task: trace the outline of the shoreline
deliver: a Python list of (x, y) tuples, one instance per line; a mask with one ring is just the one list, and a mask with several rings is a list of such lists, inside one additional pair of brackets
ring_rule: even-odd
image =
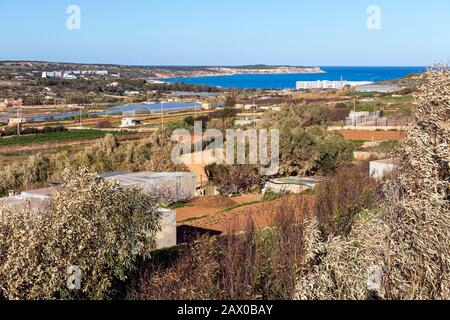
[[(262, 73), (243, 73), (211, 74), (200, 75), (178, 76), (174, 77), (166, 76), (161, 76), (156, 78), (152, 78), (152, 80), (159, 80), (163, 81), (166, 79), (178, 79), (199, 78), (220, 77), (227, 77), (245, 75), (293, 75), (297, 74), (302, 75), (313, 74), (311, 75), (320, 74), (327, 74), (328, 72), (322, 70), (322, 72), (294, 72), (290, 73), (286, 72)], [(174, 83), (172, 82), (167, 82), (170, 83)]]
[(243, 75), (276, 75), (299, 74), (326, 74), (327, 72), (323, 70), (319, 67), (285, 67), (287, 68), (260, 69), (260, 71), (251, 72), (251, 69), (236, 69), (236, 72), (228, 71), (232, 68), (223, 68), (225, 69), (202, 73), (203, 72), (195, 72), (191, 74), (187, 75), (182, 75), (172, 76), (164, 75), (160, 74), (156, 79), (179, 79), (192, 78), (211, 77), (215, 77)]

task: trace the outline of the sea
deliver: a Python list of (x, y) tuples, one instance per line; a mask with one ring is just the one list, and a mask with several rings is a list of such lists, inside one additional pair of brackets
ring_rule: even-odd
[(410, 74), (425, 72), (427, 67), (331, 67), (325, 66), (320, 68), (326, 73), (314, 74), (250, 74), (226, 76), (218, 76), (164, 79), (162, 80), (173, 83), (178, 82), (214, 86), (225, 88), (254, 89), (292, 89), (296, 87), (296, 81), (303, 81), (332, 80), (359, 81), (366, 81), (377, 82), (402, 78)]

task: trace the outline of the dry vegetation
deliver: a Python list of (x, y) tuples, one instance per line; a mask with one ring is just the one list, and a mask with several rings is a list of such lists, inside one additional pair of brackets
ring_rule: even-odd
[(368, 170), (359, 168), (345, 169), (320, 186), (317, 195), (317, 205), (314, 212), (304, 212), (301, 218), (292, 214), (293, 208), (285, 205), (272, 213), (280, 218), (272, 228), (257, 232), (251, 222), (245, 232), (217, 239), (205, 238), (186, 249), (168, 265), (155, 262), (144, 267), (133, 283), (131, 297), (137, 299), (383, 299), (450, 299), (450, 256), (448, 248), (450, 241), (450, 216), (449, 199), (450, 163), (448, 117), (450, 110), (450, 73), (447, 68), (437, 67), (424, 75), (424, 84), (417, 99), (417, 122), (397, 152), (398, 169), (384, 185), (384, 193), (381, 186), (368, 177)]

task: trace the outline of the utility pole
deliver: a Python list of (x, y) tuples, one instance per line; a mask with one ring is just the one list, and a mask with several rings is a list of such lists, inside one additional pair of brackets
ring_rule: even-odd
[(254, 117), (254, 126), (256, 130), (256, 106), (255, 101), (253, 101), (253, 105)]
[(160, 102), (161, 110), (161, 118), (162, 130), (164, 130), (164, 113), (163, 104), (164, 103)]
[(83, 126), (82, 121), (82, 108), (80, 105), (80, 128), (84, 127)]
[(20, 104), (18, 108), (17, 119), (17, 136), (20, 136), (21, 134), (20, 126), (21, 118), (21, 109)]

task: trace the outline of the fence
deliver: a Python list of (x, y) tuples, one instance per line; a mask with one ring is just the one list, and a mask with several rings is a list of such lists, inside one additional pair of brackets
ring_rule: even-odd
[(414, 123), (414, 117), (387, 117), (381, 118), (373, 116), (364, 116), (351, 119), (345, 119), (345, 126), (364, 126), (385, 127), (402, 127), (409, 126)]

